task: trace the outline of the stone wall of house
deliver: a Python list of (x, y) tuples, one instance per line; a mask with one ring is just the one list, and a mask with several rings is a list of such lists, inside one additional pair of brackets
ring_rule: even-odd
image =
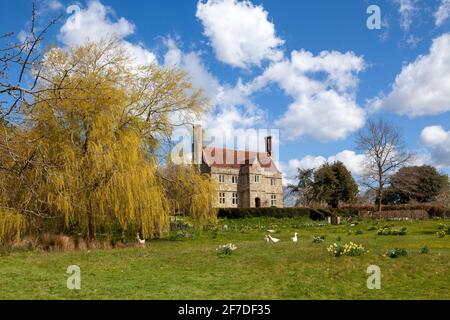
[[(277, 207), (283, 207), (283, 200), (282, 177), (280, 173), (273, 174), (264, 171), (258, 164), (254, 165), (248, 165), (244, 166), (240, 169), (224, 168), (210, 168), (209, 172), (218, 185), (218, 200), (217, 207), (222, 208), (233, 208), (242, 207), (247, 208), (276, 206)], [(206, 167), (202, 171), (206, 173)]]

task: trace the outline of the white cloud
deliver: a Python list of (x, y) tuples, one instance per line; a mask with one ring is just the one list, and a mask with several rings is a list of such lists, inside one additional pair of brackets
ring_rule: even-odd
[(446, 131), (442, 126), (431, 126), (423, 129), (421, 135), (421, 143), (430, 151), (429, 162), (438, 167), (450, 167), (450, 131)]
[(307, 155), (301, 159), (292, 159), (286, 163), (281, 163), (281, 170), (283, 174), (286, 184), (292, 184), (296, 182), (295, 179), (298, 169), (316, 169), (326, 163), (332, 163), (339, 161), (343, 163), (352, 174), (356, 177), (360, 176), (364, 173), (365, 156), (362, 154), (357, 154), (355, 151), (345, 150), (335, 155), (328, 157)]
[[(178, 67), (186, 72), (195, 89), (202, 89), (204, 94), (208, 99), (213, 108), (203, 115), (200, 122), (210, 137), (217, 137), (216, 145), (221, 145), (226, 140), (232, 141), (232, 138), (245, 134), (246, 130), (257, 126), (263, 122), (265, 118), (265, 112), (257, 106), (253, 104), (250, 98), (251, 93), (246, 86), (242, 84), (240, 80), (233, 86), (221, 82), (210, 72), (201, 59), (201, 53), (197, 52), (184, 52), (180, 49), (175, 40), (171, 38), (167, 38), (164, 42), (167, 48), (167, 51), (164, 56), (164, 65)], [(176, 135), (191, 134), (182, 128), (176, 132)], [(187, 131), (192, 130), (189, 127)]]
[(416, 0), (396, 0), (397, 4), (399, 5), (399, 9), (398, 9), (400, 16), (400, 25), (403, 30), (408, 31), (410, 31), (409, 30), (411, 26), (418, 9), (416, 5)]
[(450, 111), (450, 54), (450, 33), (446, 33), (434, 40), (429, 53), (418, 57), (415, 61), (403, 67), (401, 72), (397, 77), (392, 87), (392, 91), (386, 96), (381, 95), (369, 102), (370, 106), (375, 110), (382, 109), (390, 110), (402, 115), (408, 115), (412, 117), (441, 114)]
[(423, 129), (421, 135), (421, 142), (426, 145), (434, 145), (432, 146), (440, 145), (444, 144), (449, 138), (450, 136), (449, 132), (447, 132), (440, 126), (431, 126)]
[(315, 169), (319, 167), (326, 162), (326, 158), (320, 156), (316, 157), (309, 155), (301, 159), (292, 159), (288, 161), (288, 163), (281, 162), (279, 168), (283, 175), (283, 184), (287, 185), (297, 184), (296, 177), (298, 169)]
[(138, 65), (147, 65), (155, 63), (157, 63), (157, 59), (154, 53), (146, 49), (143, 44), (133, 44), (127, 41), (122, 40), (122, 44), (127, 51), (132, 61), (133, 61)]
[(112, 12), (111, 8), (103, 5), (98, 1), (90, 1), (85, 9), (78, 5), (72, 5), (67, 8), (66, 12), (70, 15), (60, 30), (59, 38), (66, 46), (76, 46), (81, 45), (88, 40), (93, 41), (98, 41), (103, 39), (108, 36), (114, 36), (120, 38), (124, 38), (134, 33), (135, 26), (124, 18), (121, 18), (115, 22), (112, 21), (109, 16)]
[(50, 0), (48, 3), (48, 8), (52, 10), (59, 10), (63, 8), (63, 6), (61, 2), (57, 0)]
[(365, 122), (365, 113), (357, 104), (355, 100), (358, 79), (356, 75), (365, 68), (364, 59), (351, 52), (344, 53), (325, 51), (316, 56), (309, 52), (303, 50), (292, 52), (290, 60), (286, 59), (273, 64), (265, 71), (263, 75), (255, 79), (251, 86), (252, 90), (256, 91), (274, 81), (288, 95), (292, 97), (294, 101), (285, 113), (276, 121), (276, 125), (283, 129), (288, 139), (293, 139), (307, 135), (323, 141), (329, 141), (342, 139), (363, 126)]
[(353, 175), (358, 176), (362, 176), (364, 172), (366, 159), (365, 155), (361, 154), (357, 154), (353, 151), (346, 150), (341, 152), (336, 155), (329, 158), (328, 162), (332, 163), (338, 161), (342, 162)]
[(201, 60), (200, 54), (195, 52), (184, 53), (178, 48), (173, 40), (169, 39), (165, 41), (169, 51), (165, 54), (165, 64), (176, 65), (187, 71), (196, 87), (202, 88), (216, 108), (207, 122), (212, 123), (212, 127), (218, 128), (218, 123), (224, 131), (229, 132), (236, 129), (235, 124), (240, 124), (238, 128), (246, 128), (263, 123), (265, 116), (265, 112), (251, 102), (252, 95), (275, 82), (286, 94), (292, 97), (294, 101), (288, 108), (284, 114), (275, 121), (275, 125), (283, 130), (289, 140), (304, 136), (311, 136), (322, 141), (329, 141), (342, 139), (363, 126), (365, 122), (365, 111), (357, 105), (355, 99), (358, 82), (357, 74), (365, 68), (364, 59), (351, 52), (343, 53), (332, 51), (323, 51), (318, 56), (304, 50), (292, 52), (291, 58), (272, 63), (263, 73), (252, 81), (244, 84), (239, 79), (234, 86), (222, 84), (208, 72)]
[(450, 0), (441, 0), (441, 1), (440, 5), (438, 9), (435, 13), (435, 23), (438, 27), (442, 25), (450, 16)]
[(361, 128), (364, 124), (364, 113), (355, 103), (352, 99), (344, 95), (340, 95), (332, 90), (321, 92), (310, 98), (306, 98), (289, 106), (288, 110), (281, 118), (276, 121), (276, 125), (281, 128), (284, 128), (286, 136), (290, 139), (306, 135), (312, 136), (321, 141), (326, 141), (343, 139), (353, 132)]
[(124, 18), (120, 18), (115, 21), (111, 18), (114, 12), (110, 7), (104, 5), (100, 2), (96, 0), (88, 1), (88, 7), (84, 8), (80, 5), (71, 5), (65, 11), (70, 15), (61, 28), (58, 35), (59, 40), (67, 47), (77, 46), (81, 45), (87, 41), (99, 41), (108, 37), (115, 37), (122, 40), (123, 45), (130, 55), (132, 60), (137, 64), (147, 64), (156, 62), (156, 58), (154, 54), (146, 49), (142, 44), (133, 44), (123, 39), (135, 33), (135, 25)]
[(204, 33), (210, 40), (218, 60), (234, 67), (247, 68), (253, 65), (259, 66), (263, 60), (275, 61), (281, 59), (283, 55), (279, 48), (284, 42), (284, 41), (277, 37), (274, 24), (268, 20), (268, 14), (262, 6), (253, 5), (250, 1), (226, 0), (208, 0), (207, 2), (199, 1), (197, 5), (197, 10), (196, 15), (203, 25), (204, 29)]

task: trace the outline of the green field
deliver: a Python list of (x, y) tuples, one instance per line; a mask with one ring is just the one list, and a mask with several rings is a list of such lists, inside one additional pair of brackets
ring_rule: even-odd
[[(52, 252), (21, 252), (0, 256), (0, 299), (450, 299), (450, 235), (440, 239), (436, 235), (440, 221), (394, 222), (395, 227), (407, 226), (408, 234), (403, 236), (378, 236), (376, 230), (369, 230), (374, 221), (364, 221), (352, 227), (349, 223), (339, 226), (330, 226), (303, 219), (267, 219), (259, 218), (220, 222), (219, 232), (205, 231), (189, 240), (167, 241), (152, 241), (143, 248), (134, 248), (98, 251)], [(335, 258), (327, 252), (327, 247), (337, 241), (339, 236), (343, 242), (352, 241), (363, 244), (370, 252), (364, 256)], [(379, 265), (382, 273), (382, 290), (369, 290), (366, 286), (367, 275), (366, 270), (369, 265)], [(81, 269), (81, 290), (70, 291), (66, 287), (68, 265), (78, 265)], [(239, 248), (231, 255), (224, 257), (217, 256), (216, 247), (231, 242)], [(408, 249), (408, 256), (395, 259), (384, 256), (387, 249), (396, 247)], [(266, 244), (263, 238), (268, 228), (278, 231), (273, 236), (283, 240), (277, 245)], [(325, 242), (317, 244), (312, 242), (312, 235), (326, 235)], [(294, 244), (289, 240), (295, 230), (299, 233), (299, 244)], [(426, 245), (431, 251), (427, 254), (421, 254), (419, 249)], [(355, 234), (355, 230), (361, 230), (363, 234)], [(377, 228), (387, 222), (378, 222)]]

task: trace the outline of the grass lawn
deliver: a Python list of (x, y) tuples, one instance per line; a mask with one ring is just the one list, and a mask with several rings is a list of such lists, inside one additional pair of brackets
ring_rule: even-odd
[[(378, 236), (376, 230), (369, 231), (374, 221), (364, 221), (353, 227), (348, 224), (337, 226), (322, 225), (305, 219), (277, 219), (259, 218), (230, 221), (221, 221), (218, 233), (205, 231), (190, 240), (174, 241), (152, 241), (143, 248), (134, 248), (103, 251), (82, 251), (54, 253), (34, 252), (16, 253), (0, 256), (0, 299), (450, 299), (450, 235), (440, 239), (436, 236), (439, 221), (392, 222), (396, 228), (407, 227), (408, 233), (403, 236)], [(363, 244), (370, 252), (364, 256), (335, 258), (327, 252), (327, 247), (337, 241), (339, 236), (345, 242), (352, 241)], [(367, 275), (366, 270), (369, 265), (379, 265), (382, 273), (382, 290), (369, 290), (366, 286)], [(81, 269), (81, 290), (70, 291), (66, 287), (68, 265), (78, 265)], [(217, 256), (216, 247), (231, 242), (239, 248), (231, 255), (224, 257)], [(384, 256), (388, 248), (407, 248), (408, 256), (395, 259)], [(272, 236), (282, 239), (277, 245), (270, 245), (262, 241), (267, 229), (273, 229), (278, 232)], [(312, 242), (312, 235), (326, 235), (325, 242), (317, 244)], [(295, 230), (299, 233), (299, 243), (294, 245), (290, 240)], [(426, 245), (431, 251), (427, 254), (420, 254), (419, 249)], [(363, 234), (355, 234), (355, 230), (361, 230)], [(377, 228), (387, 222), (378, 222)]]

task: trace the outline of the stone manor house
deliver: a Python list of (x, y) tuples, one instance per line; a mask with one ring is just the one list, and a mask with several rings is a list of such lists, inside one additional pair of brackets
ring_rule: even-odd
[(257, 152), (210, 147), (205, 147), (203, 143), (203, 132), (201, 126), (194, 126), (193, 139), (193, 161), (198, 165), (201, 172), (209, 174), (217, 181), (218, 187), (218, 208), (240, 208), (283, 207), (283, 198), (282, 175), (274, 163), (272, 156), (272, 136), (266, 137), (266, 148), (265, 152)]

